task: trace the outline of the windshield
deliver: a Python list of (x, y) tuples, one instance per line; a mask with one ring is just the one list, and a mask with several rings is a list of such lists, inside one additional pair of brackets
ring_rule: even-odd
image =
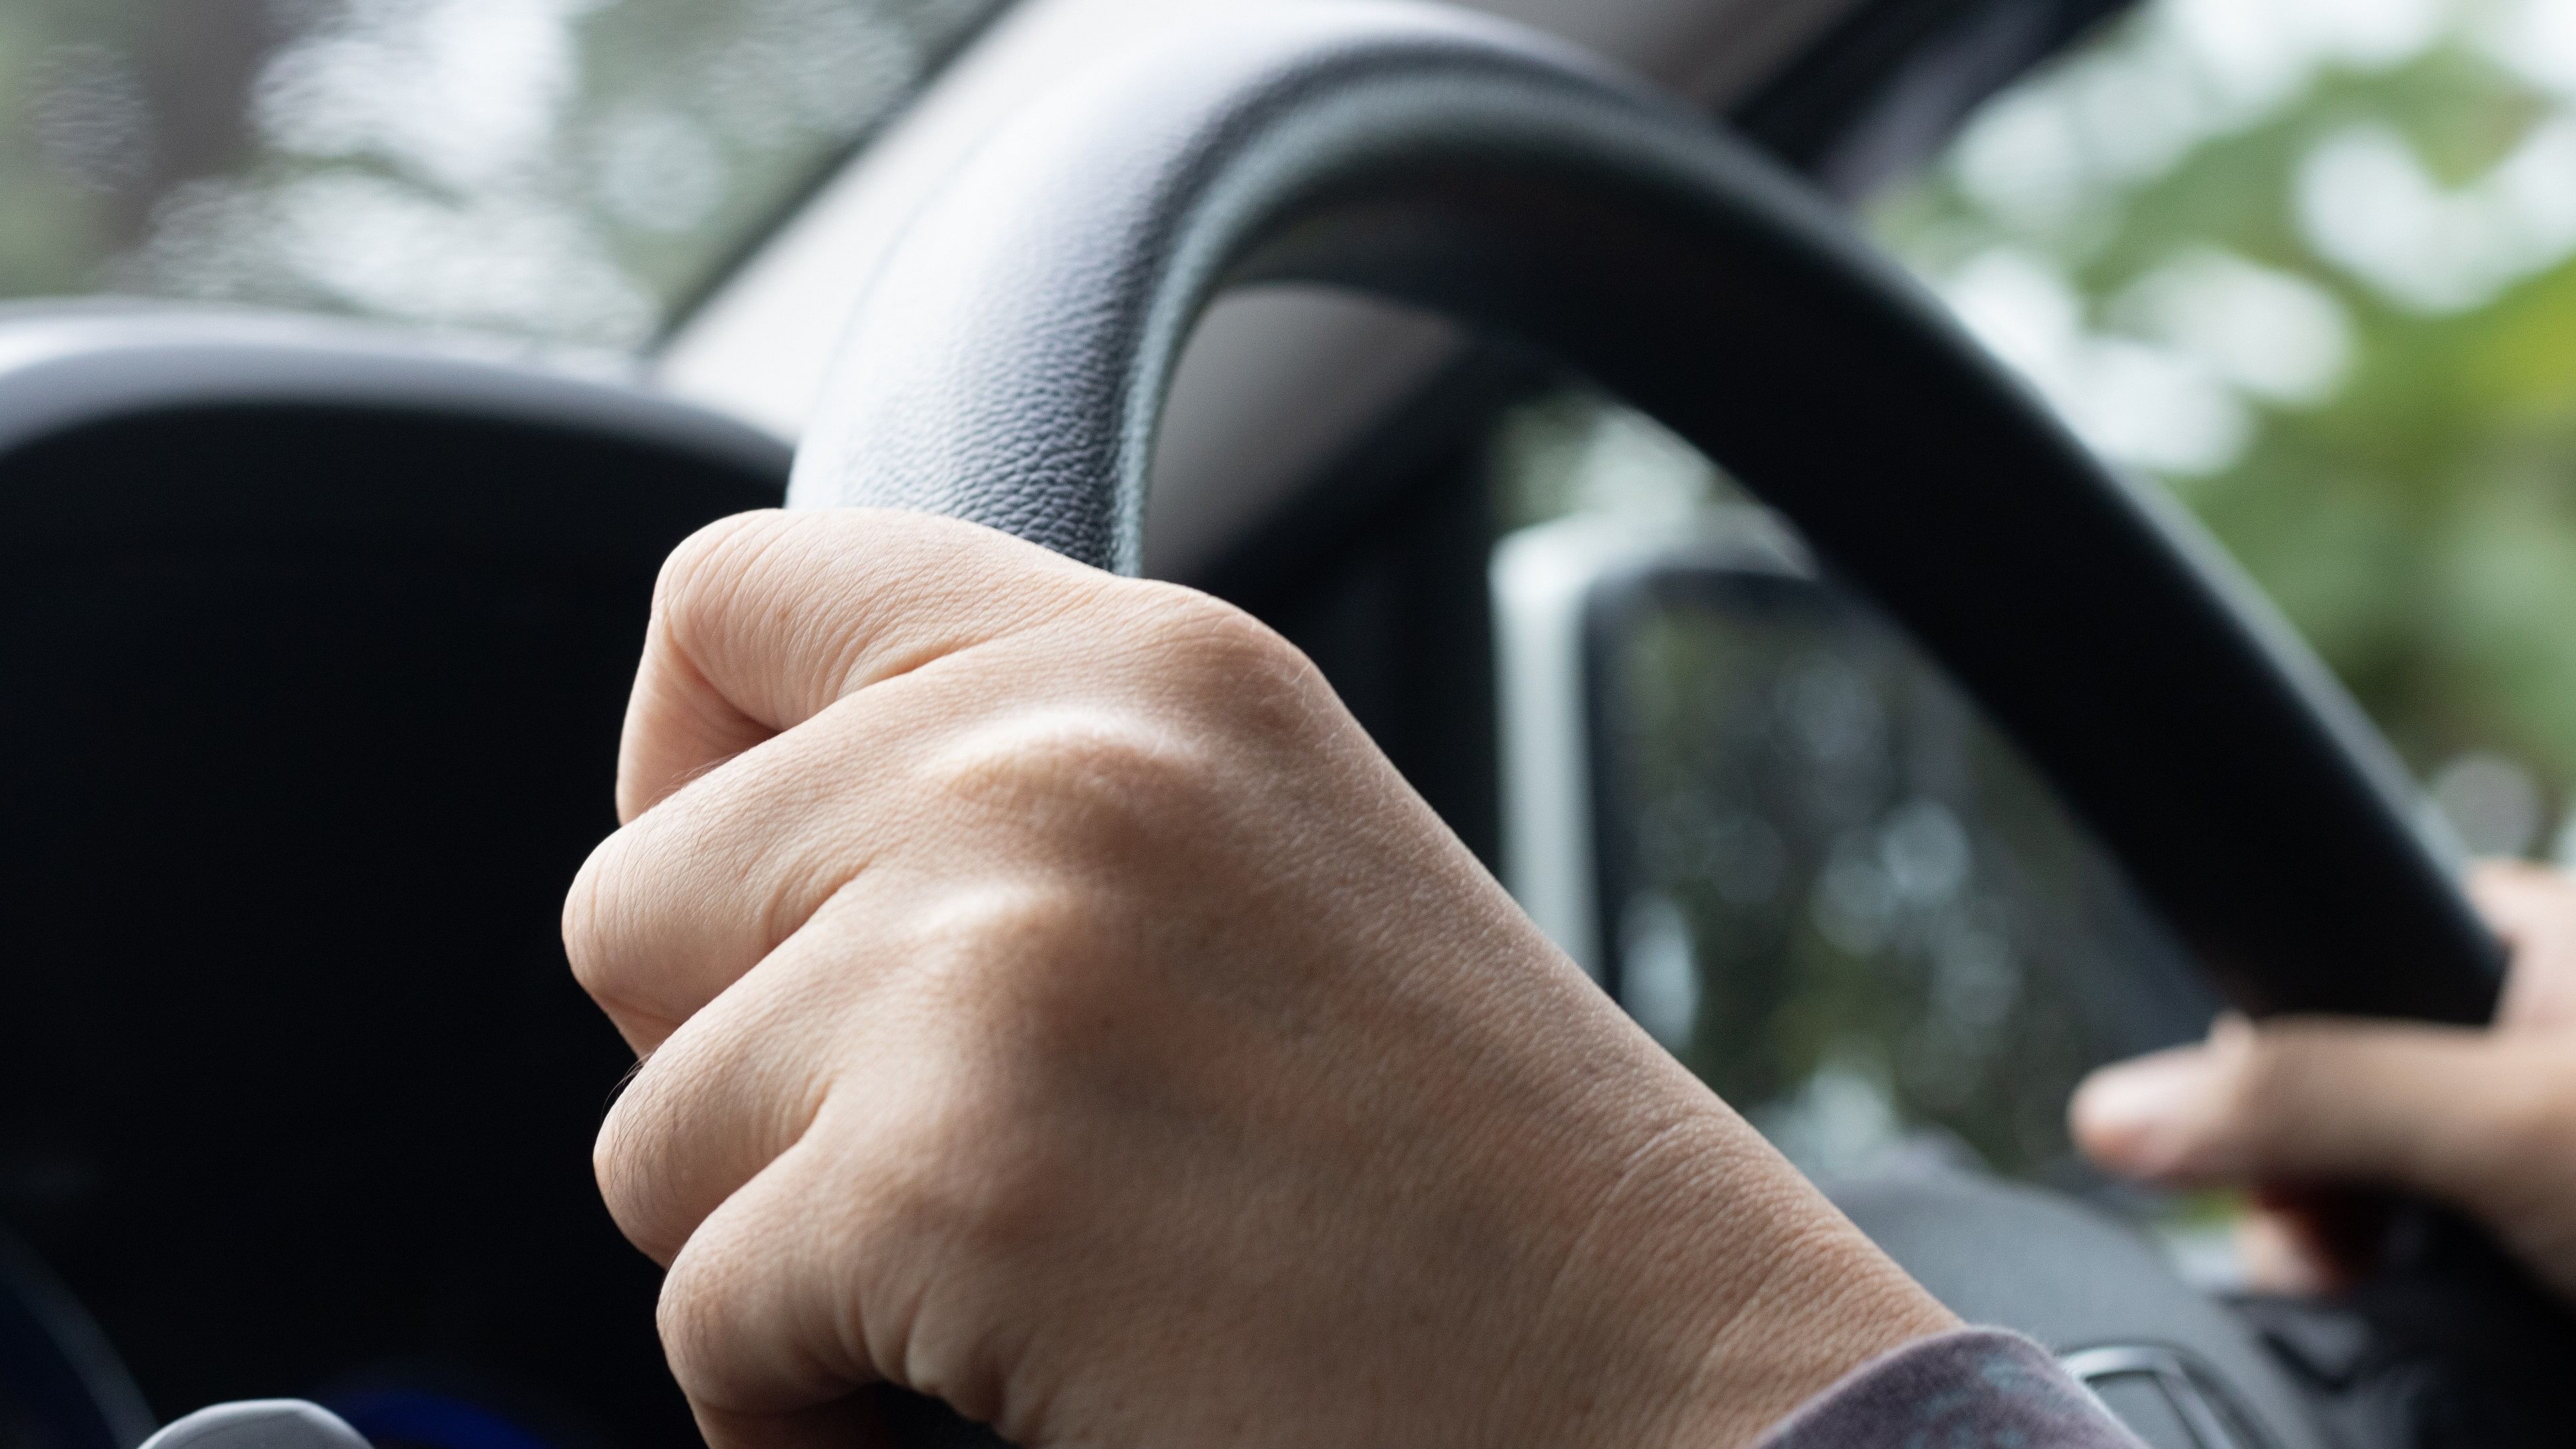
[(280, 305), (515, 333), (560, 342), (630, 349), (647, 341), (836, 159), (883, 121), (1002, 0), (129, 0), (6, 0), (0, 29), (0, 297), (122, 293)]

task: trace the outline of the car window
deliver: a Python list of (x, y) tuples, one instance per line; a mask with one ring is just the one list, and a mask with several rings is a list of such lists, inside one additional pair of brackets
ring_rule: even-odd
[[(2375, 716), (2471, 849), (2507, 854), (2564, 850), (2576, 767), (2576, 80), (2576, 8), (2557, 0), (2146, 0), (1984, 105), (1924, 171), (1865, 203), (1862, 220), (2109, 461), (2169, 490), (2207, 523)], [(1675, 546), (1590, 640), (1600, 970), (1629, 1008), (1808, 1167), (1853, 1167), (1925, 1137), (2021, 1176), (2074, 1176), (2061, 1119), (2066, 1091), (2089, 1064), (2201, 1030), (2214, 1004), (2119, 873), (2012, 750), (1886, 620), (1813, 579), (1785, 584), (1689, 564)], [(1572, 388), (1514, 410), (1495, 437), (1496, 476), (1505, 524), (1543, 529), (1588, 516), (1677, 540), (1749, 501), (1682, 443), (1606, 398)]]
[[(1505, 514), (1525, 524), (1505, 539), (1495, 572), (1507, 681), (1527, 672), (1526, 580), (1589, 539), (1579, 611), (1583, 750), (1586, 913), (1537, 911), (1643, 1025), (1811, 1174), (1865, 1173), (1921, 1153), (2076, 1189), (2099, 1186), (2072, 1153), (2063, 1116), (2071, 1089), (2095, 1065), (2199, 1035), (2219, 1004), (2120, 869), (2003, 735), (1888, 618), (1814, 569), (1790, 530), (1679, 439), (1605, 397), (1573, 387), (1513, 409), (1496, 439), (1493, 476)], [(1549, 886), (1520, 825), (1529, 781), (1507, 778), (1506, 875), (1526, 899)], [(1535, 755), (1513, 747), (1510, 772), (1530, 771)], [(1506, 744), (1522, 742), (1527, 726), (1506, 715)]]
[(2010, 744), (1897, 631), (1845, 593), (1813, 580), (1742, 568), (1642, 568), (1596, 597), (1591, 622), (1601, 641), (1591, 737), (1600, 756), (1598, 818), (1613, 990), (1635, 1015), (1811, 1174), (1866, 1170), (1909, 1138), (2008, 1174), (2079, 1186), (2064, 1108), (2082, 1074), (2106, 1061), (2197, 1036), (2216, 1006), (2158, 920)]
[(2559, 0), (2152, 0), (1982, 108), (1934, 166), (1869, 209), (1869, 225), (2104, 455), (2167, 486), (2216, 533), (2393, 739), (2474, 851), (2508, 854), (2557, 850), (2576, 773), (2576, 39), (2576, 7)]
[(272, 304), (494, 330), (577, 344), (629, 348), (648, 340), (826, 166), (888, 116), (1002, 0), (133, 0), (11, 0), (0, 24), (0, 297), (114, 292)]

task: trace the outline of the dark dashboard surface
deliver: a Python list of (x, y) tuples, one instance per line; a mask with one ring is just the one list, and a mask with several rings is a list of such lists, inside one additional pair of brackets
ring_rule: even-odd
[(0, 1215), (94, 1313), (161, 1418), (225, 1397), (429, 1393), (485, 1408), (559, 1445), (694, 1443), (652, 1332), (657, 1272), (618, 1237), (588, 1179), (588, 1142), (630, 1056), (568, 977), (556, 931), (562, 885), (614, 822), (609, 801), (618, 725), (659, 559), (700, 522), (776, 499), (762, 470), (559, 427), (335, 406), (186, 409), (77, 429), (0, 458), (0, 920), (12, 1006), (0, 1016)]

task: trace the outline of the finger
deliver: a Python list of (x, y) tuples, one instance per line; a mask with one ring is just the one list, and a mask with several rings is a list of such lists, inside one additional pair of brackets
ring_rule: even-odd
[[(1041, 852), (1069, 824), (1085, 837), (1069, 869), (1114, 860), (1112, 818), (1127, 818), (1191, 746), (1119, 710), (1068, 702), (1015, 710), (1006, 692), (1062, 693), (1047, 676), (1058, 630), (1038, 630), (988, 647), (1012, 651), (994, 675), (1011, 682), (961, 690), (923, 670), (844, 699), (804, 726), (763, 743), (693, 782), (595, 848), (567, 894), (562, 935), (575, 976), (639, 1053), (648, 1051), (865, 878), (891, 871), (906, 878), (1000, 868), (1022, 846)], [(1204, 821), (1209, 800), (1176, 801), (1169, 818)]]
[(828, 1155), (815, 1143), (784, 1153), (725, 1200), (670, 1264), (656, 1312), (667, 1361), (715, 1449), (799, 1449), (823, 1446), (810, 1433), (847, 1423), (855, 1391), (881, 1377), (868, 1352), (864, 1285), (846, 1276), (868, 1258), (862, 1205), (830, 1178)]
[[(865, 1137), (824, 1129), (799, 1142), (728, 1198), (689, 1241), (666, 1276), (657, 1315), (667, 1358), (713, 1449), (845, 1449), (852, 1430), (890, 1442), (925, 1418), (921, 1402), (866, 1390), (896, 1387), (946, 1398), (989, 1421), (1000, 1407), (989, 1356), (940, 1339), (960, 1324), (935, 1325), (926, 1266), (933, 1252), (907, 1208), (901, 1132)], [(884, 1115), (883, 1103), (849, 1108)]]
[[(628, 719), (624, 778), (654, 780), (627, 793), (628, 825), (596, 849), (567, 894), (562, 933), (575, 974), (637, 1051), (650, 1051), (684, 1019), (762, 959), (920, 815), (921, 793), (897, 787), (921, 752), (913, 747), (965, 710), (989, 705), (992, 689), (920, 688), (922, 660), (1022, 630), (1107, 578), (988, 530), (921, 516), (849, 511), (812, 515), (749, 514), (711, 527), (676, 551), (659, 587), (656, 619)], [(1021, 635), (1028, 656), (997, 676), (1038, 688), (1063, 642), (1039, 645), (1034, 632)], [(1036, 586), (982, 591), (971, 606), (942, 591), (979, 572), (1005, 571)], [(854, 715), (826, 730), (775, 728), (817, 722), (809, 709)], [(641, 798), (660, 802), (635, 816)]]
[(664, 565), (622, 742), (618, 784), (620, 818), (629, 821), (711, 766), (811, 717), (851, 691), (1057, 613), (1111, 581), (1109, 576), (983, 526), (908, 512), (848, 509), (795, 514), (761, 511), (719, 521), (686, 540)]
[(2496, 1019), (2499, 1026), (2516, 1030), (2576, 1024), (2576, 880), (2557, 868), (2516, 861), (2483, 862), (2470, 876), (2469, 891), (2481, 913), (2511, 949), (2511, 967)]
[(2528, 1107), (2527, 1065), (2485, 1033), (2451, 1028), (2317, 1020), (2275, 1022), (2258, 1029), (2233, 1016), (2223, 1021), (2205, 1045), (2170, 1050), (2097, 1072), (2078, 1090), (2069, 1113), (2078, 1143), (2101, 1165), (2131, 1177), (2180, 1185), (2273, 1180), (2374, 1182), (2472, 1203), (2499, 1166), (2489, 1158), (2519, 1134), (2505, 1131)]
[[(906, 742), (927, 725), (911, 702), (874, 694), (842, 700), (826, 711), (836, 728), (797, 730), (765, 741), (707, 773), (600, 843), (567, 892), (561, 932), (574, 975), (639, 1054), (654, 1050), (677, 1027), (790, 938), (826, 901), (873, 865), (883, 840), (914, 825), (921, 793), (900, 786)], [(854, 751), (852, 740), (866, 740), (875, 748)]]
[(918, 1035), (929, 1030), (886, 992), (887, 975), (868, 969), (880, 948), (837, 922), (795, 940), (687, 1021), (643, 1061), (602, 1124), (593, 1160), (604, 1202), (622, 1232), (642, 1251), (665, 1266), (673, 1262), (711, 1213), (806, 1136), (832, 1089), (836, 1062), (868, 1058), (887, 1033)]
[[(1078, 849), (1052, 860), (1057, 871), (1114, 859), (1114, 820), (1141, 821), (1159, 783), (1205, 775), (1180, 765), (1200, 747), (1130, 708), (1068, 697), (1083, 692), (1140, 694), (1165, 673), (1150, 650), (1066, 664), (1068, 626), (1042, 626), (979, 647), (990, 655), (975, 671), (918, 670), (833, 703), (823, 714), (712, 769), (601, 843), (579, 873), (566, 899), (562, 934), (574, 974), (638, 1052), (646, 1052), (790, 937), (817, 911), (871, 873), (994, 869), (1022, 846), (1041, 853), (1069, 827), (1083, 836)], [(1197, 797), (1166, 802), (1165, 822), (1205, 822), (1223, 802)]]

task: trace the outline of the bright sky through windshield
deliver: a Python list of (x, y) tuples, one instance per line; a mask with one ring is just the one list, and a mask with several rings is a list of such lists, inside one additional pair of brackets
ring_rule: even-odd
[(842, 150), (890, 112), (1000, 0), (138, 0), (0, 0), (0, 183), (12, 200), (0, 227), (0, 296), (122, 291), (318, 308), (621, 347), (643, 342), (713, 269)]

